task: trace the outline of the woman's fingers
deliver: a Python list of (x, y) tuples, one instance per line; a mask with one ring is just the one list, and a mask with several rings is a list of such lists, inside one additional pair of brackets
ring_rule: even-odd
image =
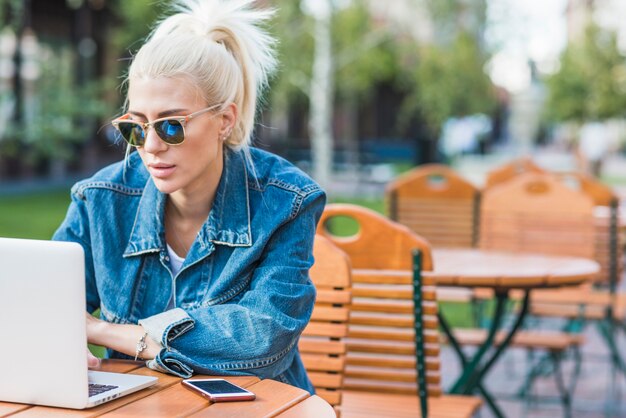
[(88, 348), (87, 349), (87, 359), (88, 367), (91, 368), (96, 368), (100, 366), (100, 359), (96, 357), (90, 352)]

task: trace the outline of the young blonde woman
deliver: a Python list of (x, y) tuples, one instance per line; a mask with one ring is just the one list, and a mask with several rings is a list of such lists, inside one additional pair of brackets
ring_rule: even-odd
[(315, 182), (283, 159), (250, 146), (258, 97), (275, 65), (273, 41), (261, 28), (272, 13), (252, 8), (252, 0), (178, 0), (172, 15), (162, 20), (133, 59), (128, 72), (127, 112), (112, 122), (133, 151), (124, 159), (72, 187), (72, 200), (65, 220), (53, 238), (82, 244), (86, 257), (87, 312), (100, 309), (100, 320), (87, 315), (89, 342), (107, 347), (110, 358), (145, 358), (149, 367), (183, 377), (196, 373), (219, 374), (250, 374), (279, 380), (312, 391), (297, 349), (298, 337), (309, 320), (316, 293), (307, 273), (313, 262), (312, 246), (316, 225), (325, 203), (325, 194)]

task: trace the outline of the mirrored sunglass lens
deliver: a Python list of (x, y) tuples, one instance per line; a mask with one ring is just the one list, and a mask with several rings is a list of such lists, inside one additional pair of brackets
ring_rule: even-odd
[(143, 128), (139, 125), (135, 123), (125, 122), (120, 122), (118, 126), (121, 133), (124, 138), (130, 145), (135, 146), (142, 146), (145, 141), (145, 133)]
[(184, 134), (183, 127), (179, 121), (175, 120), (166, 120), (155, 123), (154, 127), (157, 133), (162, 140), (170, 144), (179, 144), (183, 142), (184, 138)]

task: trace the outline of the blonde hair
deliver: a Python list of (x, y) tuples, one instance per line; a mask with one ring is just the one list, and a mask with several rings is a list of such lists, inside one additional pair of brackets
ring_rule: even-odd
[(127, 83), (137, 78), (182, 77), (190, 79), (208, 104), (221, 104), (224, 108), (233, 102), (238, 108), (238, 119), (225, 145), (235, 150), (243, 149), (248, 157), (258, 100), (276, 66), (275, 41), (261, 26), (274, 14), (272, 10), (251, 9), (251, 4), (256, 0), (175, 0), (172, 7), (174, 14), (160, 21), (134, 58), (129, 69)]

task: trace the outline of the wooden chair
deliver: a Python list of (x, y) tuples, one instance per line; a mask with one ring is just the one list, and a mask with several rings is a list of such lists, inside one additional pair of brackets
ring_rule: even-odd
[[(595, 254), (593, 215), (593, 203), (590, 197), (565, 185), (552, 175), (528, 172), (488, 189), (482, 194), (481, 217), (480, 248), (583, 257), (593, 259)], [(552, 337), (539, 340), (526, 348), (533, 349), (540, 348), (552, 352), (551, 360), (559, 361), (568, 348), (577, 349), (584, 340), (577, 334), (570, 332), (561, 332), (555, 331)], [(574, 288), (558, 290), (536, 290), (531, 296), (531, 313), (535, 313), (536, 303), (542, 294), (563, 294), (569, 292), (588, 292), (589, 285), (583, 289)], [(561, 393), (565, 409), (569, 408), (570, 394), (574, 387), (578, 370), (576, 370), (570, 387)], [(547, 346), (551, 339), (559, 343), (558, 350)], [(570, 327), (564, 331), (572, 331)]]
[[(550, 206), (554, 208), (555, 214), (541, 222), (554, 224), (554, 217), (559, 218), (560, 224), (543, 230), (542, 234), (533, 239), (524, 238), (526, 248), (539, 249), (544, 252), (568, 255), (579, 255), (595, 259), (601, 265), (601, 271), (594, 283), (608, 289), (610, 293), (614, 294), (621, 278), (623, 267), (621, 260), (621, 238), (618, 228), (619, 218), (617, 197), (611, 189), (588, 175), (575, 172), (573, 173), (552, 173), (554, 177), (573, 191), (591, 198), (593, 218), (593, 235), (591, 240), (587, 234), (579, 236), (578, 244), (583, 239), (590, 242), (574, 245), (579, 251), (573, 250), (569, 243), (575, 243), (571, 239), (571, 234), (564, 233), (561, 220), (564, 215), (572, 213), (567, 202), (555, 197), (546, 197), (553, 202), (545, 201), (543, 207)], [(613, 299), (597, 294), (592, 295), (586, 290), (582, 295), (571, 290), (536, 292), (531, 309), (532, 314), (544, 316), (559, 316), (569, 318), (600, 319), (609, 305), (615, 305), (612, 309), (616, 318), (622, 318), (626, 307), (626, 297)], [(536, 247), (535, 244), (542, 239), (549, 247)], [(536, 219), (544, 216), (540, 213), (527, 221), (537, 224)], [(554, 237), (560, 239), (565, 245), (549, 241)], [(592, 241), (594, 250), (592, 252), (589, 245)], [(516, 201), (522, 206), (528, 203)], [(480, 246), (495, 244), (486, 244), (486, 239)], [(585, 216), (589, 217), (587, 207)]]
[(618, 197), (610, 188), (597, 180), (585, 174), (575, 172), (573, 173), (558, 173), (554, 176), (569, 187), (580, 192), (591, 198), (593, 203), (594, 223), (594, 251), (593, 258), (601, 265), (601, 270), (594, 283), (594, 289), (582, 292), (562, 291), (537, 293), (531, 310), (535, 315), (546, 316), (559, 316), (574, 319), (599, 320), (605, 318), (607, 309), (613, 313), (609, 316), (617, 320), (624, 319), (626, 295), (616, 293), (624, 266), (621, 260), (621, 238), (618, 227), (619, 220)]
[(438, 164), (427, 164), (414, 169), (389, 184), (386, 190), (386, 200), (390, 219), (404, 225), (427, 240), (434, 247), (475, 247), (478, 241), (479, 190), (447, 166)]
[(316, 394), (325, 400), (334, 407), (338, 415), (341, 402), (346, 350), (344, 339), (347, 335), (348, 329), (348, 323), (351, 301), (351, 268), (348, 256), (325, 237), (316, 235), (314, 245), (314, 254), (315, 262), (310, 271), (310, 276), (317, 290), (317, 296), (311, 319), (304, 331), (299, 342), (299, 351), (308, 374), (316, 390)]
[[(532, 300), (531, 313), (536, 316), (569, 318), (567, 329), (581, 331), (587, 322), (591, 322), (595, 324), (609, 351), (609, 357), (614, 371), (619, 370), (626, 378), (626, 365), (616, 341), (616, 333), (619, 329), (626, 331), (625, 319), (626, 311), (626, 293), (619, 291), (618, 288), (623, 271), (622, 254), (622, 239), (619, 229), (619, 220), (618, 197), (610, 188), (590, 176), (579, 173), (560, 173), (556, 175), (560, 181), (591, 198), (594, 206), (594, 257), (601, 267), (601, 271), (592, 289), (552, 291), (544, 291), (536, 294)], [(615, 373), (611, 376), (615, 380)]]
[(548, 174), (525, 173), (484, 192), (482, 201), (480, 243), (481, 248), (586, 257), (594, 258), (593, 202), (590, 198), (565, 186)]
[[(421, 250), (423, 271), (432, 270), (432, 258), (428, 243), (405, 227), (389, 220), (370, 210), (352, 205), (332, 204), (327, 206), (318, 227), (318, 233), (326, 236), (349, 255), (353, 270), (353, 298), (347, 340), (347, 361), (345, 373), (343, 399), (341, 407), (343, 417), (372, 417), (421, 416), (420, 400), (424, 401), (431, 417), (471, 417), (482, 403), (479, 398), (464, 396), (446, 396), (442, 394), (439, 357), (440, 345), (438, 330), (436, 294), (433, 282), (425, 278), (421, 292), (422, 299), (421, 310), (415, 309), (412, 273), (412, 250)], [(356, 235), (349, 237), (337, 237), (327, 230), (327, 222), (333, 217), (350, 217), (358, 222), (360, 229)], [(416, 333), (415, 323), (423, 323), (423, 328)], [(421, 334), (424, 345), (423, 353), (419, 348)], [(415, 370), (423, 363), (420, 373)]]
[(569, 173), (555, 173), (558, 179), (574, 189), (578, 190), (591, 198), (593, 203), (595, 236), (595, 258), (602, 268), (595, 283), (601, 286), (615, 290), (621, 279), (621, 274), (623, 270), (623, 264), (621, 260), (622, 238), (619, 232), (619, 198), (611, 188), (591, 176), (577, 172)]
[(486, 190), (492, 187), (505, 182), (521, 174), (528, 173), (546, 174), (548, 172), (540, 167), (527, 157), (523, 157), (511, 161), (492, 170), (487, 173), (484, 190)]
[(487, 177), (485, 190), (506, 182), (524, 173), (530, 173), (551, 174), (570, 187), (587, 195), (592, 199), (594, 207), (595, 232), (594, 241), (596, 245), (594, 259), (601, 264), (601, 272), (596, 278), (598, 282), (610, 286), (613, 279), (613, 285), (618, 283), (622, 270), (622, 264), (619, 259), (622, 239), (618, 230), (618, 198), (612, 190), (607, 186), (590, 176), (579, 172), (564, 172), (552, 173), (539, 167), (530, 158), (521, 158), (490, 171)]

